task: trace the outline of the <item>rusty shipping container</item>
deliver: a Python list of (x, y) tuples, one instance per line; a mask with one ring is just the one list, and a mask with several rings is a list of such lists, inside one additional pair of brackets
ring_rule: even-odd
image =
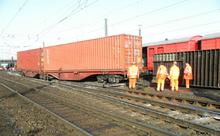
[[(133, 61), (138, 64), (139, 69), (142, 69), (142, 37), (136, 36), (121, 34), (123, 35), (119, 35), (106, 37), (76, 42), (42, 48), (43, 49), (35, 49), (39, 51), (38, 56), (24, 55), (25, 54), (29, 54), (32, 50), (22, 52), (18, 52), (18, 63), (17, 68), (25, 73), (35, 72), (30, 67), (34, 66), (38, 68), (39, 74), (49, 75), (57, 78), (63, 80), (81, 80), (90, 76), (95, 75), (125, 75), (128, 67), (132, 64)], [(23, 60), (34, 58), (32, 57), (36, 57), (31, 61), (36, 61), (35, 63), (31, 63)]]
[(184, 85), (183, 74), (185, 63), (189, 63), (192, 67), (193, 71), (193, 79), (191, 82), (191, 86), (199, 87), (216, 88), (220, 88), (220, 49), (215, 49), (217, 50), (204, 50), (187, 52), (171, 53), (154, 55), (154, 75), (155, 75), (157, 71), (157, 67), (158, 67), (160, 63), (165, 64), (165, 66), (169, 69), (171, 66), (173, 61), (177, 61), (178, 65), (180, 68), (180, 76), (179, 80), (181, 85)]

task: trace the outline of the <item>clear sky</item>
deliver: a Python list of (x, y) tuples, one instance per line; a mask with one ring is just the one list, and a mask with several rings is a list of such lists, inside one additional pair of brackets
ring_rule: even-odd
[(42, 47), (43, 43), (47, 46), (63, 43), (71, 42), (94, 38), (100, 37), (104, 37), (104, 19), (108, 18), (108, 35), (112, 35), (124, 33), (129, 34), (138, 35), (139, 26), (142, 31), (143, 43), (163, 40), (166, 38), (170, 39), (193, 36), (196, 35), (203, 35), (213, 33), (220, 32), (220, 0), (0, 0), (0, 59), (8, 59), (12, 57), (16, 58), (16, 52), (19, 51), (34, 48)]

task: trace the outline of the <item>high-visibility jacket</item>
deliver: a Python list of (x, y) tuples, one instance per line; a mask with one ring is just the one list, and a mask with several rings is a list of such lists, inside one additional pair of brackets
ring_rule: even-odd
[(174, 65), (170, 68), (170, 79), (178, 79), (179, 78), (180, 70), (178, 66)]
[(184, 72), (184, 79), (190, 79), (191, 81), (192, 77), (192, 67), (189, 65), (185, 67)]
[(127, 74), (129, 78), (137, 78), (139, 74), (139, 71), (137, 66), (135, 65), (131, 65), (128, 69)]
[(160, 65), (158, 68), (157, 73), (157, 77), (156, 75), (157, 79), (165, 80), (168, 74), (167, 72), (167, 68), (163, 65)]

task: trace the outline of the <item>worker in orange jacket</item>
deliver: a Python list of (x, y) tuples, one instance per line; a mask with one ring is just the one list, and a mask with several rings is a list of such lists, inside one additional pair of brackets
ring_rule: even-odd
[(159, 66), (157, 70), (157, 76), (156, 74), (157, 82), (157, 91), (161, 91), (159, 90), (164, 91), (164, 86), (165, 80), (168, 74), (167, 72), (167, 68), (163, 65), (159, 65)]
[(129, 89), (135, 89), (136, 88), (136, 84), (137, 80), (139, 77), (139, 70), (137, 66), (136, 67), (135, 63), (132, 63), (132, 65), (128, 67), (127, 74), (127, 75), (129, 79)]
[(190, 63), (186, 63), (186, 65), (184, 71), (184, 76), (186, 88), (189, 88), (190, 86), (190, 80), (194, 79), (192, 77), (192, 67), (188, 64)]
[(178, 91), (178, 87), (179, 81), (178, 82), (180, 71), (179, 67), (177, 66), (177, 62), (175, 62), (177, 61), (173, 62), (173, 64), (170, 69), (170, 73), (169, 77), (171, 82), (171, 90), (174, 91), (174, 90)]

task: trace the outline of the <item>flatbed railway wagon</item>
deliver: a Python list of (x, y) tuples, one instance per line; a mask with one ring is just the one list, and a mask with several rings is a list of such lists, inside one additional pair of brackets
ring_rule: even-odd
[(185, 63), (189, 63), (192, 67), (193, 71), (193, 79), (191, 82), (191, 86), (197, 87), (210, 88), (216, 88), (220, 89), (220, 49), (212, 49), (210, 50), (206, 50), (192, 51), (186, 52), (168, 53), (158, 54), (154, 55), (154, 73), (152, 74), (156, 75), (157, 67), (161, 64), (163, 64), (169, 69), (174, 61), (177, 61), (177, 63), (180, 68), (180, 77), (179, 79), (182, 86), (184, 85), (183, 74)]
[(141, 71), (142, 69), (142, 39), (140, 36), (136, 36), (130, 35), (123, 34), (119, 35), (111, 36), (106, 37), (88, 40), (58, 45), (18, 52), (17, 55), (17, 70), (22, 72), (25, 76), (34, 77), (49, 78), (56, 78), (60, 80), (82, 80), (89, 77), (93, 76), (97, 77), (98, 81), (107, 81), (113, 83), (117, 83), (126, 78), (127, 69), (134, 61), (138, 66)]

